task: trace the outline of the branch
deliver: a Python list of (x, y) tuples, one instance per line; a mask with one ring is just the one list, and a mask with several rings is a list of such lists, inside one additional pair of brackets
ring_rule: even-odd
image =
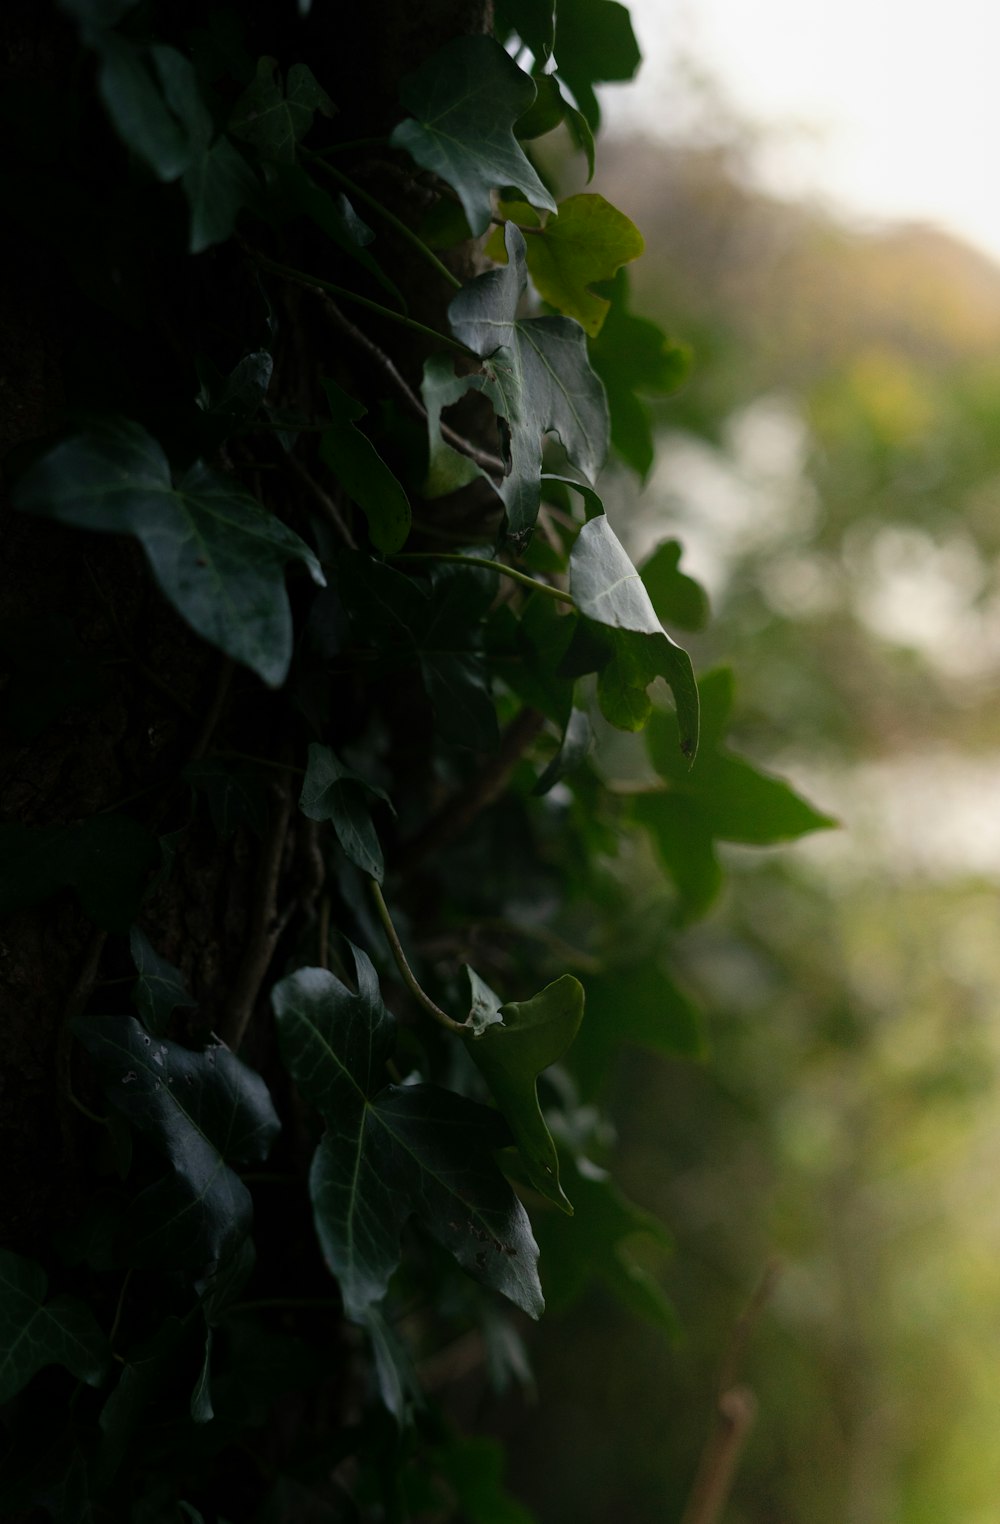
[(239, 1050), (279, 938), (291, 914), (292, 906), (288, 906), (280, 916), (277, 911), (277, 893), (292, 807), (292, 793), (287, 775), (282, 781), (273, 785), (273, 806), (268, 832), (262, 844), (257, 871), (253, 907), (244, 954), (222, 1025), (222, 1038), (234, 1052)]
[[(315, 291), (326, 313), (339, 330), (365, 351), (390, 381), (412, 414), (424, 422), (429, 418), (426, 408), (398, 370), (392, 360), (371, 338), (353, 324), (325, 291)], [(490, 475), (501, 479), (507, 474), (504, 462), (497, 456), (478, 446), (441, 420), (440, 429), (442, 437), (457, 450), (471, 459)]]
[(757, 1402), (752, 1390), (738, 1382), (739, 1369), (749, 1340), (773, 1291), (780, 1268), (775, 1260), (767, 1265), (748, 1305), (736, 1322), (720, 1371), (714, 1423), (703, 1448), (693, 1486), (680, 1524), (719, 1524), (731, 1492), (738, 1464), (757, 1413)]
[(330, 521), (349, 549), (357, 550), (357, 544), (348, 525), (335, 501), (312, 475), (303, 463), (291, 452), (286, 452), (285, 460), (300, 481), (310, 494), (326, 518)]

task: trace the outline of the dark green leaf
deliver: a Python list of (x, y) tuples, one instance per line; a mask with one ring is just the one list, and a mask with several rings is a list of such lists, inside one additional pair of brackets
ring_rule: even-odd
[(193, 1422), (200, 1424), (208, 1423), (213, 1419), (214, 1415), (210, 1389), (211, 1373), (211, 1358), (213, 1338), (213, 1330), (208, 1326), (205, 1333), (204, 1358), (191, 1394), (189, 1410)]
[(647, 688), (657, 675), (663, 675), (671, 688), (677, 709), (679, 749), (686, 758), (694, 757), (698, 744), (698, 694), (690, 659), (663, 631), (641, 579), (604, 516), (591, 518), (581, 529), (570, 556), (570, 587), (576, 606), (611, 648), (611, 659), (601, 673), (598, 691), (602, 709), (609, 721), (623, 729), (639, 729), (648, 716)]
[(716, 898), (722, 883), (722, 872), (715, 849), (713, 837), (700, 802), (680, 794), (640, 794), (633, 803), (633, 817), (647, 829), (662, 864), (675, 883), (681, 902), (682, 919), (692, 919), (704, 914)]
[(665, 1253), (671, 1245), (670, 1235), (658, 1219), (623, 1196), (606, 1171), (584, 1157), (563, 1158), (577, 1209), (572, 1219), (551, 1213), (541, 1222), (539, 1236), (542, 1243), (548, 1295), (555, 1306), (566, 1307), (576, 1300), (590, 1281), (598, 1280), (629, 1310), (673, 1337), (678, 1332), (677, 1314), (658, 1281), (629, 1254), (629, 1241), (641, 1235)]
[(214, 829), (223, 840), (229, 840), (241, 825), (246, 825), (259, 836), (264, 832), (267, 819), (267, 794), (261, 771), (253, 766), (220, 758), (212, 758), (204, 761), (189, 763), (183, 768), (181, 775), (194, 791), (204, 795)]
[(556, 9), (555, 0), (499, 0), (494, 8), (496, 30), (502, 41), (511, 30), (516, 31), (522, 41), (531, 51), (537, 63), (544, 63), (549, 57), (553, 48), (556, 20)]
[(380, 551), (391, 554), (401, 549), (409, 536), (411, 521), (410, 507), (403, 488), (367, 438), (353, 423), (368, 410), (327, 379), (324, 384), (334, 422), (323, 434), (320, 447), (321, 455), (348, 495), (366, 514), (371, 542)]
[(60, 9), (77, 19), (81, 23), (88, 23), (97, 27), (112, 27), (131, 9), (136, 5), (137, 0), (59, 0)]
[(132, 1017), (92, 1017), (75, 1020), (72, 1028), (97, 1064), (108, 1099), (148, 1136), (172, 1167), (173, 1179), (154, 1185), (132, 1208), (137, 1219), (154, 1223), (150, 1231), (140, 1233), (136, 1256), (141, 1262), (179, 1263), (201, 1266), (232, 1253), (251, 1228), (252, 1208), (249, 1192), (226, 1161), (255, 1162), (265, 1159), (281, 1126), (263, 1080), (222, 1045), (196, 1053), (168, 1040), (151, 1038)]
[(103, 814), (69, 827), (0, 826), (0, 916), (43, 902), (64, 887), (74, 890), (85, 912), (99, 925), (113, 931), (125, 932), (137, 911), (149, 872), (160, 860), (156, 839), (141, 824), (123, 815)]
[(114, 32), (91, 33), (93, 43), (99, 54), (98, 89), (114, 128), (124, 143), (165, 183), (177, 179), (191, 162), (192, 150), (188, 135), (170, 110), (140, 50)]
[[(622, 264), (636, 259), (644, 250), (644, 239), (631, 220), (600, 195), (582, 192), (559, 203), (557, 215), (552, 215), (526, 242), (527, 269), (541, 298), (568, 316), (576, 319), (592, 338), (599, 333), (611, 306), (608, 300), (589, 289), (593, 283), (611, 279)], [(487, 242), (486, 251), (491, 258), (506, 262), (503, 232), (499, 227)]]
[(573, 1047), (571, 1065), (585, 1095), (595, 1094), (613, 1072), (610, 1057), (619, 1044), (628, 1043), (654, 1053), (691, 1059), (704, 1056), (705, 1049), (700, 1012), (684, 991), (680, 989), (663, 963), (647, 955), (624, 963), (612, 963), (608, 970), (587, 979), (587, 1019)]
[(283, 1059), (305, 1096), (323, 1115), (328, 1127), (314, 1158), (310, 1180), (317, 1230), (328, 1265), (339, 1280), (348, 1316), (360, 1321), (383, 1296), (400, 1254), (399, 1236), (406, 1221), (414, 1214), (472, 1275), (499, 1290), (534, 1317), (541, 1311), (534, 1242), (522, 1207), (493, 1161), (493, 1151), (510, 1140), (499, 1114), (434, 1085), (385, 1085), (383, 1072), (394, 1047), (395, 1024), (381, 1001), (376, 974), (364, 952), (354, 951), (359, 990), (356, 995), (325, 969), (301, 969), (275, 986), (273, 998)]
[(600, 122), (600, 110), (593, 88), (593, 83), (627, 81), (633, 77), (642, 58), (634, 35), (628, 10), (616, 0), (558, 0), (556, 51), (558, 73), (569, 86), (590, 126), (596, 130)]
[(560, 779), (581, 765), (589, 753), (593, 739), (593, 732), (588, 713), (584, 710), (573, 707), (570, 712), (559, 749), (539, 778), (533, 791), (536, 795), (541, 796), (549, 792)]
[(434, 571), (429, 589), (386, 565), (360, 555), (341, 559), (340, 592), (361, 640), (371, 641), (389, 656), (417, 659), (427, 694), (436, 711), (439, 733), (445, 741), (483, 751), (495, 750), (499, 738), (487, 667), (480, 649), (482, 619), (495, 593), (496, 573), (460, 566), (441, 566)]
[(202, 383), (199, 405), (219, 428), (213, 439), (214, 443), (241, 429), (255, 417), (265, 400), (273, 372), (273, 357), (266, 349), (246, 354), (226, 377), (222, 377), (205, 362), (199, 363), (199, 373)]
[(371, 1339), (377, 1385), (382, 1402), (401, 1426), (410, 1408), (422, 1406), (423, 1396), (412, 1358), (402, 1336), (382, 1314), (372, 1305), (366, 1312), (363, 1323)]
[(18, 508), (82, 527), (137, 535), (142, 544), (155, 577), (165, 595), (198, 634), (253, 670), (270, 686), (279, 686), (286, 677), (292, 654), (292, 617), (283, 580), (283, 566), (290, 560), (303, 560), (316, 583), (325, 582), (315, 555), (302, 540), (240, 488), (198, 462), (172, 487), (169, 464), (160, 446), (139, 425), (122, 419), (107, 421), (90, 432), (65, 441), (38, 460), (18, 482), (13, 501)]
[(256, 1253), (253, 1238), (247, 1237), (241, 1241), (236, 1249), (212, 1269), (210, 1273), (196, 1282), (196, 1288), (201, 1299), (201, 1306), (207, 1324), (211, 1327), (216, 1325), (224, 1316), (239, 1296), (255, 1267)]
[(558, 82), (554, 76), (536, 73), (531, 75), (537, 91), (535, 101), (515, 123), (514, 132), (518, 141), (529, 141), (544, 135), (558, 126), (563, 119), (565, 104)]
[(37, 1371), (50, 1364), (62, 1365), (87, 1384), (99, 1385), (107, 1368), (108, 1344), (89, 1308), (76, 1299), (61, 1295), (47, 1302), (47, 1278), (41, 1265), (8, 1250), (0, 1250), (0, 1404), (8, 1401), (30, 1381)]
[(467, 1040), (467, 1050), (486, 1080), (494, 1100), (509, 1124), (533, 1186), (548, 1200), (570, 1214), (573, 1209), (560, 1186), (558, 1155), (538, 1102), (537, 1075), (559, 1059), (572, 1044), (583, 1018), (584, 992), (579, 981), (567, 973), (526, 1002), (508, 1002), (500, 1008), (501, 1022), (485, 1025)]
[(405, 311), (406, 304), (397, 286), (383, 272), (368, 250), (375, 236), (345, 195), (329, 193), (314, 182), (300, 165), (268, 162), (265, 171), (268, 187), (266, 210), (268, 215), (284, 221), (298, 216), (308, 217), (339, 249), (364, 268), (390, 293), (400, 309)]
[(371, 820), (365, 794), (391, 804), (385, 792), (345, 766), (330, 747), (314, 742), (309, 745), (307, 770), (299, 801), (299, 807), (310, 820), (332, 821), (338, 841), (349, 860), (381, 884), (384, 874), (384, 860), (377, 834)]
[(260, 198), (261, 188), (256, 176), (227, 137), (221, 135), (215, 143), (196, 150), (183, 174), (181, 184), (190, 209), (189, 251), (194, 255), (230, 238), (235, 229), (239, 213), (245, 207), (254, 207)]
[(507, 513), (508, 534), (516, 541), (525, 539), (536, 520), (540, 490), (542, 433), (556, 432), (571, 462), (592, 482), (604, 463), (608, 441), (608, 419), (603, 387), (588, 365), (584, 331), (570, 319), (555, 317), (518, 320), (517, 307), (528, 278), (524, 237), (516, 226), (508, 222), (504, 235), (509, 264), (478, 277), (455, 296), (448, 311), (454, 334), (484, 360), (483, 375), (476, 380), (508, 427), (510, 436), (510, 471), (499, 488)]
[(679, 542), (671, 539), (663, 542), (639, 568), (639, 573), (658, 618), (688, 630), (703, 629), (709, 618), (708, 597), (700, 584), (679, 570), (682, 548)]
[(458, 1437), (438, 1446), (421, 1463), (421, 1470), (431, 1469), (445, 1485), (463, 1520), (470, 1524), (537, 1524), (536, 1516), (512, 1496), (503, 1485), (506, 1456), (502, 1445), (498, 1440), (482, 1437)]
[(130, 928), (130, 952), (139, 977), (131, 992), (144, 1026), (152, 1035), (161, 1036), (165, 1031), (173, 1010), (178, 1007), (192, 1008), (197, 1004), (187, 992), (180, 971), (158, 955), (141, 929), (134, 925)]
[(691, 350), (671, 341), (657, 325), (628, 311), (629, 278), (626, 270), (620, 270), (612, 283), (603, 288), (611, 304), (599, 336), (590, 343), (590, 362), (606, 388), (611, 421), (611, 442), (623, 459), (644, 479), (652, 464), (654, 451), (651, 416), (643, 395), (666, 395), (677, 390), (687, 378), (691, 363)]
[(147, 1409), (160, 1395), (172, 1374), (185, 1358), (194, 1332), (179, 1317), (167, 1316), (160, 1323), (155, 1333), (129, 1353), (117, 1384), (102, 1408), (99, 1419), (101, 1442), (98, 1457), (98, 1472), (103, 1485), (111, 1481), (128, 1454)]
[(492, 190), (513, 185), (534, 205), (554, 211), (555, 203), (518, 144), (512, 130), (517, 119), (529, 108), (535, 97), (535, 85), (492, 38), (482, 35), (455, 38), (402, 81), (400, 99), (412, 116), (397, 126), (389, 142), (407, 150), (419, 165), (439, 175), (458, 193), (474, 236), (486, 231), (492, 214)]
[(673, 716), (658, 713), (651, 727), (648, 742), (653, 764), (675, 794), (697, 802), (699, 817), (714, 838), (760, 845), (788, 840), (816, 830), (837, 826), (835, 819), (816, 810), (785, 782), (734, 755), (723, 744), (733, 700), (733, 674), (727, 669), (716, 669), (701, 680), (700, 688), (705, 716), (705, 747), (690, 771), (680, 769), (671, 751), (677, 728)]
[(455, 375), (453, 359), (445, 355), (433, 354), (425, 361), (421, 392), (427, 415), (428, 443), (428, 468), (421, 495), (430, 500), (450, 494), (479, 477), (485, 478), (485, 473), (474, 461), (451, 446), (442, 436), (440, 426), (442, 410), (460, 400), (468, 391), (476, 386), (476, 378), (469, 375)]
[(276, 59), (265, 56), (258, 60), (255, 80), (241, 95), (233, 110), (229, 125), (234, 134), (255, 147), (263, 158), (284, 162), (294, 162), (298, 145), (310, 129), (316, 110), (328, 117), (334, 113), (333, 103), (305, 64), (297, 63), (290, 68), (283, 86)]

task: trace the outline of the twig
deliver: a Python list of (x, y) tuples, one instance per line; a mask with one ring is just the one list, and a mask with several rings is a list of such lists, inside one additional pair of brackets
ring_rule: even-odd
[(273, 786), (273, 810), (267, 835), (262, 844), (256, 879), (253, 909), (244, 954), (222, 1026), (222, 1038), (235, 1053), (241, 1046), (263, 982), (279, 939), (291, 913), (291, 904), (280, 916), (277, 911), (277, 894), (292, 807), (292, 795), (287, 778)]
[(395, 555), (391, 559), (398, 561), (420, 561), (427, 560), (477, 566), (496, 571), (534, 592), (540, 592), (554, 599), (575, 607), (574, 599), (570, 593), (531, 577), (501, 562), (484, 557), (442, 552), (408, 552)]
[(525, 706), (511, 722), (502, 735), (498, 751), (471, 782), (445, 802), (410, 842), (405, 845), (393, 866), (404, 876), (410, 875), (431, 852), (449, 843), (464, 832), (476, 817), (502, 793), (516, 764), (540, 732), (545, 722), (544, 715), (532, 708)]
[(757, 1402), (752, 1391), (737, 1380), (748, 1342), (773, 1291), (780, 1269), (777, 1261), (771, 1261), (766, 1267), (749, 1303), (736, 1322), (720, 1371), (714, 1421), (701, 1455), (695, 1480), (680, 1524), (719, 1524), (730, 1495), (738, 1464), (756, 1416)]
[(400, 974), (406, 986), (422, 1008), (444, 1027), (455, 1032), (468, 1031), (468, 1023), (458, 1023), (433, 1002), (420, 985), (409, 966), (377, 880), (371, 878), (369, 883), (385, 936)]
[(325, 161), (319, 154), (309, 153), (308, 157), (319, 165), (327, 175), (334, 179), (354, 197), (362, 200), (380, 216), (456, 291), (462, 290), (462, 283), (443, 263), (418, 234), (368, 191), (340, 170)]
[(224, 709), (235, 666), (232, 658), (224, 656), (219, 666), (214, 694), (202, 728), (191, 751), (189, 761), (200, 761), (210, 745)]
[(315, 479), (303, 463), (293, 453), (288, 452), (285, 458), (294, 473), (309, 492), (323, 513), (331, 522), (349, 549), (356, 550), (357, 544), (347, 523), (334, 500)]
[[(316, 292), (323, 307), (332, 322), (357, 345), (364, 350), (391, 382), (413, 415), (426, 423), (428, 414), (421, 400), (405, 380), (390, 357), (367, 335), (353, 324), (325, 292)], [(456, 449), (479, 465), (490, 475), (502, 479), (506, 474), (505, 464), (499, 457), (479, 447), (441, 420), (440, 429), (442, 437)]]

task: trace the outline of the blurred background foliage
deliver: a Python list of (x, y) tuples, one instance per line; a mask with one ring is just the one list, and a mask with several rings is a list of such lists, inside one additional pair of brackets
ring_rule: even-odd
[[(625, 1190), (668, 1223), (675, 1245), (663, 1279), (679, 1313), (680, 1334), (658, 1339), (597, 1292), (540, 1331), (540, 1409), (509, 1421), (515, 1480), (549, 1523), (627, 1519), (632, 1524), (681, 1516), (740, 1314), (769, 1264), (779, 1271), (738, 1363), (760, 1406), (725, 1518), (731, 1524), (984, 1524), (995, 1519), (1000, 1480), (995, 1424), (1000, 1398), (1000, 1218), (996, 1210), (1000, 827), (1000, 721), (994, 695), (1000, 659), (1000, 269), (978, 251), (926, 225), (855, 231), (818, 211), (758, 192), (744, 176), (740, 126), (727, 141), (704, 145), (606, 138), (595, 186), (644, 230), (648, 252), (630, 271), (633, 305), (695, 354), (687, 385), (671, 398), (650, 398), (657, 457), (641, 495), (624, 465), (602, 481), (616, 527), (636, 558), (669, 535), (683, 543), (683, 567), (709, 590), (712, 619), (688, 642), (700, 673), (725, 660), (736, 668), (735, 750), (786, 777), (842, 825), (789, 848), (722, 847), (726, 884), (712, 912), (675, 942), (676, 910), (637, 844), (618, 866), (624, 939), (674, 971), (678, 1052), (703, 1047), (705, 1058), (580, 1053), (579, 1073), (609, 1099), (618, 1130), (614, 1161)], [(595, 763), (613, 787), (631, 788), (649, 772), (641, 742), (606, 734)], [(630, 993), (641, 1009), (641, 970)]]

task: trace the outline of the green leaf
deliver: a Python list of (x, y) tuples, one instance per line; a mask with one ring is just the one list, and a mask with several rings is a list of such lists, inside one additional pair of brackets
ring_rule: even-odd
[(269, 217), (283, 222), (301, 216), (309, 218), (343, 253), (366, 269), (391, 296), (402, 311), (406, 311), (406, 303), (398, 287), (386, 276), (367, 249), (376, 236), (359, 215), (347, 197), (341, 193), (331, 194), (317, 184), (300, 165), (270, 161), (264, 168), (268, 191), (265, 209)]
[(192, 152), (189, 136), (172, 113), (139, 49), (114, 32), (90, 33), (92, 42), (99, 55), (98, 90), (112, 124), (119, 137), (152, 171), (161, 181), (169, 182), (178, 178), (191, 162)]
[(552, 317), (517, 319), (517, 307), (527, 281), (525, 240), (519, 229), (509, 222), (504, 233), (509, 264), (479, 276), (454, 297), (448, 312), (454, 334), (484, 360), (483, 373), (476, 383), (491, 401), (498, 416), (506, 420), (510, 437), (510, 471), (498, 489), (506, 507), (508, 535), (516, 542), (525, 541), (537, 517), (541, 472), (541, 435), (550, 431), (557, 433), (571, 462), (592, 482), (604, 464), (608, 442), (608, 419), (603, 387), (589, 366), (583, 329), (571, 319)]
[(598, 337), (590, 343), (590, 362), (606, 388), (611, 421), (611, 441), (621, 458), (645, 479), (654, 457), (651, 413), (642, 396), (663, 396), (674, 392), (685, 382), (692, 362), (689, 348), (671, 341), (657, 325), (628, 311), (629, 280), (627, 271), (621, 269), (606, 290), (611, 305)]
[[(430, 1471), (445, 1487), (449, 1496), (448, 1502), (458, 1507), (457, 1515), (448, 1510), (448, 1516), (459, 1517), (468, 1524), (537, 1524), (536, 1516), (509, 1493), (502, 1483), (507, 1459), (503, 1445), (497, 1440), (485, 1437), (469, 1437), (461, 1436), (440, 1444), (420, 1460), (421, 1479)], [(434, 1517), (443, 1517), (441, 1509), (434, 1509)], [(430, 1511), (421, 1511), (420, 1517), (431, 1517)]]
[(0, 826), (0, 917), (44, 901), (63, 888), (72, 888), (85, 912), (100, 926), (112, 931), (126, 932), (139, 906), (148, 875), (160, 859), (156, 838), (136, 821), (123, 815), (102, 814), (72, 826), (34, 827), (15, 825)]
[(346, 856), (361, 870), (381, 883), (384, 875), (384, 858), (365, 798), (366, 794), (382, 800), (392, 808), (385, 792), (345, 766), (330, 747), (314, 742), (309, 744), (307, 769), (299, 801), (300, 810), (311, 820), (332, 822), (336, 836)]
[(715, 850), (714, 839), (699, 802), (679, 794), (649, 794), (639, 796), (633, 801), (632, 816), (648, 831), (661, 863), (675, 883), (680, 899), (681, 920), (692, 920), (705, 913), (717, 897), (722, 884), (722, 870)]
[(683, 548), (676, 539), (663, 541), (639, 568), (639, 573), (658, 618), (684, 629), (695, 631), (704, 628), (710, 615), (707, 595), (699, 583), (678, 570)]
[(384, 1069), (394, 1047), (395, 1023), (381, 1001), (376, 973), (364, 952), (354, 949), (359, 992), (353, 993), (325, 969), (302, 969), (278, 983), (272, 994), (283, 1060), (305, 1096), (322, 1114), (328, 1127), (313, 1159), (310, 1182), (317, 1231), (326, 1261), (339, 1282), (348, 1316), (360, 1322), (383, 1296), (400, 1256), (400, 1235), (405, 1222), (414, 1215), (470, 1274), (503, 1293), (534, 1317), (542, 1311), (534, 1242), (524, 1210), (493, 1160), (493, 1151), (510, 1140), (499, 1114), (436, 1086), (384, 1084)]
[(583, 1018), (584, 992), (579, 981), (567, 973), (527, 1001), (505, 1003), (499, 1011), (503, 1022), (487, 1025), (467, 1039), (467, 1049), (486, 1081), (494, 1100), (508, 1122), (533, 1186), (548, 1200), (570, 1214), (573, 1209), (560, 1186), (558, 1153), (538, 1103), (537, 1076), (561, 1057), (572, 1044)]
[(185, 1357), (194, 1332), (181, 1318), (169, 1314), (162, 1319), (154, 1333), (130, 1351), (118, 1382), (102, 1408), (99, 1419), (101, 1438), (96, 1467), (100, 1480), (106, 1487), (133, 1448), (147, 1408), (159, 1397), (168, 1381)]
[(428, 698), (435, 709), (439, 736), (448, 742), (483, 751), (495, 751), (499, 740), (496, 715), (490, 694), (490, 676), (481, 649), (481, 627), (484, 614), (495, 593), (497, 575), (489, 571), (459, 566), (436, 566), (428, 583), (415, 581), (381, 562), (360, 555), (340, 557), (339, 591), (361, 641), (371, 641), (385, 653), (389, 664), (417, 660)]
[(248, 1190), (226, 1161), (257, 1162), (265, 1159), (281, 1126), (264, 1081), (221, 1044), (197, 1053), (168, 1040), (152, 1038), (135, 1019), (128, 1017), (86, 1017), (75, 1020), (72, 1028), (97, 1065), (108, 1100), (149, 1138), (170, 1164), (173, 1178), (156, 1183), (133, 1204), (132, 1220), (151, 1225), (132, 1244), (135, 1262), (201, 1266), (232, 1253), (251, 1228), (252, 1206)]
[(544, 63), (550, 57), (554, 43), (556, 20), (556, 0), (498, 0), (494, 8), (496, 30), (502, 41), (511, 30), (516, 31), (521, 40), (530, 50), (538, 63)]
[(205, 1334), (204, 1358), (190, 1397), (189, 1410), (192, 1421), (197, 1424), (209, 1423), (215, 1416), (210, 1392), (211, 1370), (211, 1358), (213, 1339), (213, 1329), (207, 1326)]
[(161, 1036), (165, 1031), (173, 1010), (178, 1007), (191, 1008), (198, 1004), (188, 993), (179, 970), (158, 955), (141, 929), (134, 925), (130, 929), (130, 952), (139, 977), (132, 991), (132, 996), (146, 1029), (155, 1036)]
[[(568, 316), (576, 318), (592, 338), (599, 333), (610, 308), (610, 301), (588, 289), (593, 282), (609, 280), (623, 264), (636, 258), (644, 251), (644, 239), (631, 220), (598, 194), (582, 193), (560, 202), (557, 215), (549, 217), (544, 227), (526, 237), (527, 269), (542, 299)], [(487, 242), (486, 253), (495, 260), (506, 261), (503, 230), (498, 227)]]
[(363, 1324), (371, 1340), (377, 1386), (382, 1403), (402, 1427), (411, 1408), (423, 1406), (423, 1395), (411, 1355), (400, 1334), (374, 1305), (367, 1309)]
[(475, 376), (456, 375), (453, 361), (448, 355), (434, 354), (425, 360), (421, 392), (427, 416), (428, 444), (428, 468), (421, 493), (428, 501), (448, 495), (479, 477), (487, 479), (484, 472), (474, 461), (448, 444), (442, 436), (440, 426), (442, 410), (456, 402), (477, 384)]
[(705, 720), (705, 747), (691, 770), (681, 770), (672, 751), (677, 726), (672, 715), (657, 714), (647, 739), (652, 762), (673, 793), (698, 802), (700, 816), (713, 838), (753, 844), (768, 844), (792, 839), (816, 830), (835, 828), (839, 822), (814, 808), (782, 780), (728, 751), (723, 741), (733, 701), (733, 675), (729, 669), (717, 669), (704, 677), (699, 685)]
[(536, 88), (536, 98), (514, 125), (515, 136), (520, 141), (529, 141), (547, 134), (560, 124), (563, 119), (565, 104), (558, 82), (554, 76), (535, 72), (531, 77)]
[(276, 59), (264, 55), (258, 60), (256, 77), (235, 103), (229, 124), (232, 133), (256, 147), (262, 158), (285, 162), (294, 162), (298, 145), (310, 129), (317, 110), (326, 116), (333, 116), (335, 107), (306, 64), (298, 63), (290, 68), (283, 86)]
[(315, 555), (302, 540), (240, 488), (198, 462), (172, 487), (169, 464), (159, 444), (138, 424), (122, 419), (107, 421), (56, 446), (33, 465), (18, 482), (13, 498), (17, 508), (81, 527), (135, 535), (143, 545), (154, 576), (165, 596), (198, 634), (256, 672), (268, 686), (279, 687), (288, 673), (292, 652), (292, 618), (283, 580), (283, 568), (289, 560), (301, 560), (319, 585), (325, 580)]
[(194, 153), (182, 176), (181, 185), (190, 209), (189, 253), (197, 254), (230, 238), (235, 229), (239, 213), (243, 208), (256, 206), (261, 196), (261, 188), (256, 176), (228, 138), (222, 135), (214, 144), (205, 146)]
[(320, 454), (348, 495), (365, 513), (373, 546), (388, 555), (401, 549), (409, 536), (412, 512), (403, 488), (365, 435), (354, 426), (354, 421), (367, 413), (366, 409), (328, 379), (322, 383), (330, 405), (333, 423), (323, 434), (320, 445)]
[(468, 1022), (475, 1036), (479, 1036), (491, 1025), (502, 1024), (503, 1019), (500, 1013), (502, 1002), (493, 990), (470, 965), (465, 965), (470, 984), (471, 1000)]
[(595, 1095), (614, 1072), (610, 1059), (618, 1046), (624, 1042), (664, 1056), (698, 1059), (706, 1053), (700, 1012), (686, 993), (676, 984), (664, 962), (648, 955), (613, 963), (603, 972), (587, 979), (587, 1019), (572, 1049), (571, 1067), (585, 1095)]
[(542, 796), (550, 791), (560, 779), (580, 766), (586, 759), (593, 741), (593, 731), (587, 711), (573, 706), (567, 720), (560, 747), (539, 778), (532, 792), (537, 796)]
[(400, 99), (412, 116), (396, 127), (389, 142), (408, 151), (415, 162), (443, 178), (458, 193), (474, 236), (485, 231), (492, 215), (492, 190), (510, 186), (518, 188), (533, 205), (554, 211), (555, 203), (515, 139), (512, 126), (534, 102), (535, 86), (498, 43), (486, 35), (454, 38), (401, 82)]
[(246, 825), (259, 836), (263, 834), (267, 819), (267, 794), (260, 770), (252, 766), (219, 758), (212, 758), (202, 761), (189, 763), (182, 769), (181, 776), (194, 792), (204, 796), (213, 827), (223, 841), (229, 841), (241, 825)]
[(599, 701), (608, 721), (624, 729), (637, 729), (644, 723), (648, 714), (647, 686), (660, 674), (670, 685), (677, 709), (679, 750), (690, 759), (698, 749), (698, 692), (690, 659), (663, 631), (641, 579), (603, 514), (589, 520), (581, 529), (570, 556), (570, 590), (580, 612), (610, 648), (611, 658), (599, 678)]
[(673, 1338), (679, 1326), (676, 1312), (659, 1283), (629, 1252), (629, 1241), (641, 1236), (665, 1253), (672, 1245), (669, 1233), (657, 1218), (626, 1198), (604, 1170), (583, 1156), (564, 1161), (577, 1209), (572, 1219), (549, 1213), (540, 1224), (546, 1289), (553, 1305), (563, 1308), (575, 1302), (590, 1281), (599, 1280), (624, 1307)]
[(47, 1278), (43, 1268), (33, 1261), (8, 1250), (0, 1250), (0, 1404), (9, 1401), (43, 1367), (53, 1364), (64, 1366), (77, 1378), (93, 1386), (99, 1385), (106, 1371), (109, 1352), (106, 1339), (89, 1308), (77, 1299), (61, 1295), (47, 1302)]
[(627, 8), (613, 0), (558, 0), (556, 52), (558, 72), (568, 85), (590, 126), (596, 130), (600, 123), (600, 109), (592, 86), (598, 82), (625, 82), (633, 77), (642, 58), (635, 38)]

